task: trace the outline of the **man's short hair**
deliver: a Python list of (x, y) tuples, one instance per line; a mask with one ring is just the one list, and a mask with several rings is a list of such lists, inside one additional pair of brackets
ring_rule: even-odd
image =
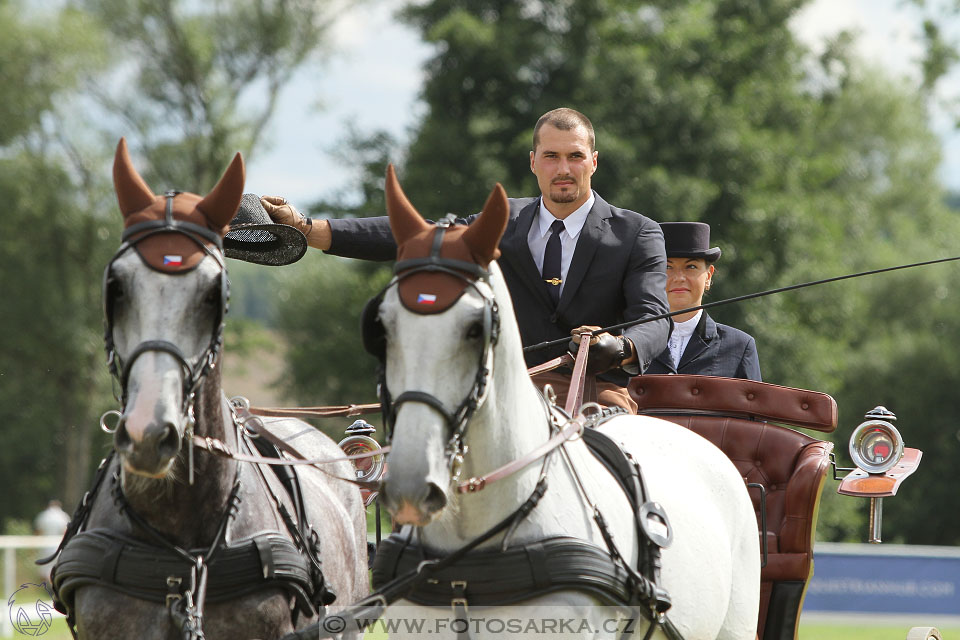
[(548, 124), (560, 130), (568, 131), (580, 126), (584, 127), (588, 134), (589, 145), (591, 152), (595, 151), (595, 137), (593, 125), (589, 119), (583, 114), (571, 108), (562, 107), (549, 111), (540, 117), (535, 126), (533, 134), (533, 149), (536, 150), (539, 143), (539, 132), (543, 125)]

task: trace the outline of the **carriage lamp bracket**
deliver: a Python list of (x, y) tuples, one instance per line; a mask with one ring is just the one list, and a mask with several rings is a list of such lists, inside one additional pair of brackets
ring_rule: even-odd
[(766, 567), (768, 562), (768, 546), (766, 533), (767, 527), (766, 487), (760, 483), (746, 483), (747, 489), (754, 488), (759, 489), (760, 493), (760, 534), (762, 554), (762, 559), (761, 568)]
[(839, 481), (843, 479), (843, 476), (838, 476), (838, 472), (842, 472), (844, 475), (851, 472), (855, 471), (857, 467), (839, 467), (837, 463), (835, 452), (830, 452), (829, 456), (829, 460), (832, 470), (833, 478), (835, 481)]

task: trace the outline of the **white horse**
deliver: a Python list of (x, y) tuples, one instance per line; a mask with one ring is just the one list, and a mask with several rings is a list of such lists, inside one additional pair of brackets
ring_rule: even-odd
[[(543, 471), (548, 488), (537, 506), (515, 526), (507, 547), (568, 535), (607, 551), (608, 547), (589, 505), (599, 509), (625, 562), (635, 567), (638, 559), (638, 535), (633, 511), (615, 479), (588, 450), (582, 438), (571, 438), (562, 445), (563, 455), (552, 455), (544, 468), (543, 458), (475, 492), (458, 492), (457, 465), (463, 478), (481, 476), (528, 455), (552, 437), (550, 412), (528, 375), (508, 290), (495, 261), (496, 247), (507, 221), (508, 205), (502, 188), (497, 184), (480, 217), (469, 226), (447, 228), (440, 257), (477, 262), (490, 276), (474, 279), (470, 273), (432, 272), (404, 276), (402, 260), (426, 257), (437, 230), (420, 217), (401, 191), (391, 168), (387, 180), (388, 211), (397, 245), (399, 278), (386, 291), (378, 312), (386, 337), (385, 380), (395, 411), (387, 478), (382, 496), (396, 523), (407, 525), (400, 535), (438, 559), (463, 547), (514, 512), (532, 494)], [(679, 426), (655, 418), (623, 415), (603, 423), (600, 430), (615, 440), (640, 463), (650, 499), (661, 504), (673, 528), (673, 544), (663, 550), (661, 585), (673, 602), (666, 616), (686, 640), (755, 638), (759, 604), (760, 562), (757, 522), (744, 481), (728, 458), (709, 441)], [(561, 606), (580, 617), (577, 637), (610, 637), (628, 629), (612, 627), (597, 617), (608, 614), (593, 595), (573, 588), (519, 602), (540, 607)], [(394, 618), (391, 638), (403, 636), (399, 618), (425, 618), (431, 632), (450, 630), (451, 607), (419, 607), (404, 599), (387, 609), (386, 618)], [(458, 448), (449, 415), (472, 393), (481, 395)], [(501, 621), (535, 613), (535, 609), (502, 607), (483, 614)], [(467, 631), (473, 639), (502, 628), (497, 625), (472, 624)], [(423, 293), (435, 296), (428, 313), (419, 312), (413, 299)], [(499, 549), (506, 534), (498, 533), (477, 548)], [(499, 336), (491, 340), (490, 311), (499, 315)], [(649, 622), (643, 617), (632, 633), (642, 639)], [(468, 608), (472, 588), (467, 584), (464, 593)], [(659, 626), (652, 637), (664, 638), (666, 632)], [(489, 369), (489, 375), (477, 374), (481, 364)]]
[[(81, 638), (202, 638), (276, 638), (309, 621), (329, 598), (321, 594), (318, 569), (322, 568), (324, 584), (343, 606), (368, 592), (365, 510), (357, 487), (331, 477), (353, 478), (354, 470), (345, 460), (328, 467), (328, 474), (306, 467), (298, 473), (305, 518), (289, 526), (279, 511), (280, 505), (297, 519), (296, 501), (270, 469), (192, 449), (194, 435), (219, 441), (235, 454), (259, 455), (220, 387), (220, 358), (228, 289), (221, 240), (240, 202), (245, 175), (239, 153), (215, 189), (204, 198), (184, 192), (155, 196), (133, 167), (122, 139), (114, 163), (114, 180), (125, 223), (124, 243), (105, 270), (106, 345), (119, 380), (123, 404), (114, 433), (115, 454), (91, 497), (83, 531), (68, 541), (54, 569), (54, 583)], [(342, 458), (336, 443), (300, 420), (265, 420), (271, 432), (288, 441), (307, 458)], [(209, 575), (204, 606), (203, 575)], [(310, 558), (319, 554), (319, 568)]]

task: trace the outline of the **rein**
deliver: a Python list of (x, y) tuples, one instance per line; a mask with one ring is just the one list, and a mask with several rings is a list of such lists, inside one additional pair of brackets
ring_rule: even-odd
[(567, 425), (546, 442), (524, 456), (506, 464), (480, 477), (473, 477), (457, 486), (458, 493), (476, 493), (496, 481), (509, 476), (548, 454), (568, 441), (575, 435), (581, 435), (591, 419), (582, 416), (581, 407), (589, 348), (589, 340), (581, 340), (571, 381), (565, 412), (567, 416), (578, 416), (570, 419)]

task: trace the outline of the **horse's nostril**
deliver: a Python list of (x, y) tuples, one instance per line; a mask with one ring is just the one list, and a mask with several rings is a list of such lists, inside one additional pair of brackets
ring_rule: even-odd
[(423, 504), (425, 510), (429, 513), (435, 513), (441, 510), (446, 506), (447, 500), (446, 493), (436, 484), (431, 481), (428, 485), (428, 492)]
[(172, 423), (166, 422), (161, 428), (162, 434), (158, 440), (157, 449), (158, 454), (164, 458), (174, 457), (180, 449), (180, 438), (176, 429)]

